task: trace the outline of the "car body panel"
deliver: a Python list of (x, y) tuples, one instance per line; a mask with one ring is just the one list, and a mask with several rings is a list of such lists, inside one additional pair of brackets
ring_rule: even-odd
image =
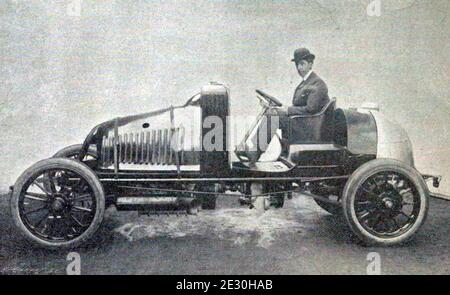
[(378, 141), (377, 146), (377, 158), (384, 158), (395, 159), (405, 163), (410, 166), (414, 167), (413, 151), (411, 142), (405, 130), (398, 124), (386, 118), (383, 114), (378, 111), (369, 111), (375, 119), (377, 130)]

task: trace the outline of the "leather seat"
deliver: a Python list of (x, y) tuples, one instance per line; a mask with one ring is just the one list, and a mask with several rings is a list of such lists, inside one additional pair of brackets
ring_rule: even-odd
[(332, 143), (334, 136), (334, 116), (336, 105), (336, 100), (334, 97), (319, 113), (310, 115), (297, 115), (289, 117), (289, 128), (288, 135), (289, 144), (317, 144)]

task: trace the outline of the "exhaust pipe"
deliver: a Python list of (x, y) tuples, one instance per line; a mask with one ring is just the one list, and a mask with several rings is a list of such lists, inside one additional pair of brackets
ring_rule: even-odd
[(117, 200), (116, 206), (118, 210), (129, 211), (140, 211), (140, 213), (147, 214), (162, 212), (165, 214), (174, 213), (174, 214), (185, 213), (193, 215), (197, 214), (200, 206), (200, 202), (194, 198), (178, 197), (119, 197)]

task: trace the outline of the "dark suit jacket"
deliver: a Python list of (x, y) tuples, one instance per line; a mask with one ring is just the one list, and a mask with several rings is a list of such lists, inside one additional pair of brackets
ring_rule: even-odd
[(320, 112), (325, 105), (330, 101), (328, 94), (328, 89), (324, 81), (316, 74), (312, 72), (306, 81), (302, 81), (295, 90), (293, 100), (293, 106), (288, 107), (288, 116), (296, 115), (309, 114), (314, 114)]

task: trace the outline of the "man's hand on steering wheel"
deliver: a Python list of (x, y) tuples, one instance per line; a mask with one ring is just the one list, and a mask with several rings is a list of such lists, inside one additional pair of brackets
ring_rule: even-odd
[(282, 104), (279, 100), (272, 96), (262, 91), (257, 89), (256, 92), (258, 94), (258, 98), (266, 103), (268, 103), (269, 106), (281, 107), (282, 105)]
[(279, 116), (283, 115), (286, 111), (283, 107), (273, 107), (273, 106), (267, 109), (269, 110), (266, 111), (266, 115), (273, 116)]

